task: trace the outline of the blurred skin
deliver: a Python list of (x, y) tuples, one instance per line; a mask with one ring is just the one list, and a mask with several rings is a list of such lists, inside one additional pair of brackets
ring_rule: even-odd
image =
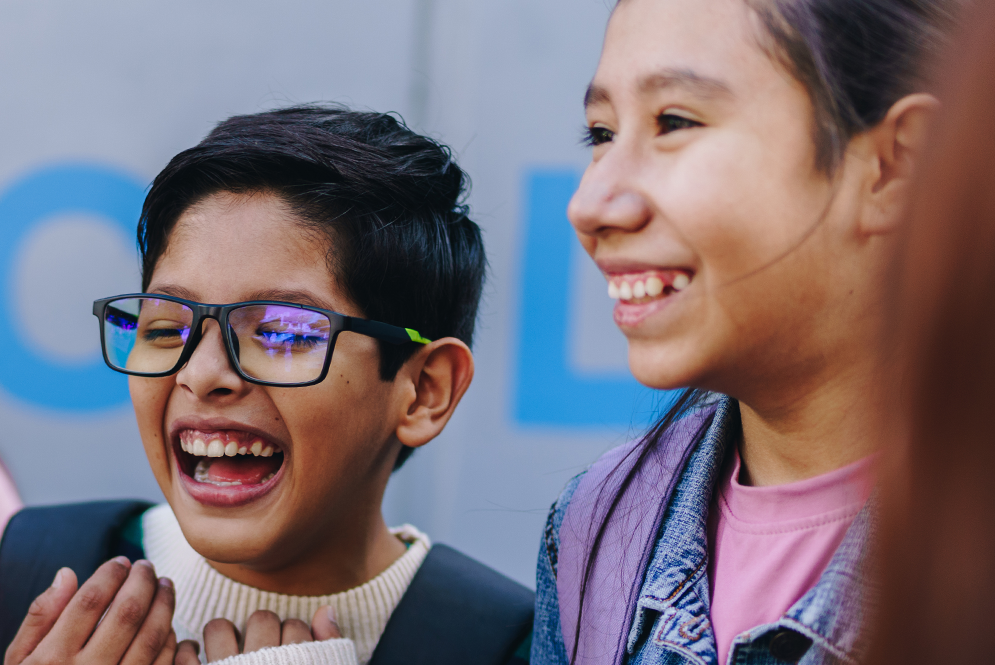
[[(275, 593), (313, 596), (337, 593), (364, 584), (390, 566), (407, 548), (386, 527), (379, 507), (400, 446), (420, 447), (441, 433), (473, 378), (473, 356), (458, 338), (442, 338), (420, 348), (389, 382), (379, 379), (379, 351), (374, 339), (346, 332), (338, 336), (328, 377), (318, 385), (301, 388), (264, 387), (244, 382), (229, 364), (216, 321), (207, 321), (203, 337), (187, 365), (174, 375), (157, 379), (130, 377), (130, 387), (140, 433), (153, 471), (189, 543), (219, 572), (241, 583)], [(280, 199), (268, 193), (240, 195), (221, 193), (206, 198), (180, 216), (147, 290), (207, 303), (279, 300), (315, 306), (354, 316), (364, 316), (328, 272), (326, 238), (305, 230)], [(152, 664), (197, 665), (199, 645), (187, 641), (178, 646), (170, 628), (173, 608), (172, 584), (158, 580), (148, 561), (131, 567), (127, 561), (105, 564), (77, 594), (73, 571), (62, 571), (72, 580), (41, 595), (7, 655), (6, 665), (58, 662)], [(223, 507), (195, 501), (181, 482), (175, 456), (180, 419), (224, 420), (224, 429), (248, 428), (280, 446), (284, 456), (282, 475), (270, 491), (244, 505)], [(270, 646), (342, 637), (329, 606), (317, 610), (310, 626), (294, 619), (282, 623), (273, 612), (258, 611), (249, 618), (243, 643), (229, 620), (215, 619), (204, 628), (204, 650), (208, 662)], [(110, 612), (92, 638), (95, 624), (109, 605)], [(131, 649), (133, 639), (145, 649)]]
[(610, 20), (601, 60), (587, 96), (586, 113), (594, 155), (567, 212), (582, 244), (608, 278), (674, 269), (692, 277), (687, 288), (652, 302), (616, 306), (616, 321), (629, 340), (629, 365), (640, 382), (662, 389), (692, 386), (723, 392), (740, 400), (743, 424), (744, 481), (757, 485), (780, 484), (818, 475), (860, 459), (872, 452), (879, 381), (885, 370), (879, 353), (883, 279), (895, 244), (893, 231), (901, 213), (909, 176), (935, 100), (924, 94), (901, 99), (877, 127), (853, 138), (831, 177), (817, 168), (812, 104), (806, 89), (760, 46), (766, 38), (762, 25), (743, 0), (623, 0)]

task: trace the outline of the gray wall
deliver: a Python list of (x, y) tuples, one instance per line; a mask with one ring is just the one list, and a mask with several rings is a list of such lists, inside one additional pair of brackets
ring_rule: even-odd
[(0, 11), (0, 311), (12, 325), (0, 333), (0, 452), (29, 504), (124, 496), (161, 498), (143, 456), (122, 379), (100, 368), (95, 321), (88, 308), (94, 298), (139, 288), (132, 232), (142, 189), (174, 153), (195, 143), (220, 118), (289, 103), (328, 99), (402, 114), (413, 126), (452, 145), (473, 179), (472, 209), (484, 232), (492, 268), (480, 316), (476, 380), (448, 429), (395, 476), (384, 504), (390, 522), (409, 521), (529, 585), (545, 512), (566, 480), (605, 450), (631, 436), (648, 417), (645, 406), (633, 407), (634, 383), (626, 373), (624, 341), (612, 325), (604, 283), (575, 246), (562, 213), (564, 198), (588, 156), (579, 143), (584, 88), (594, 70), (609, 9), (607, 0), (285, 0), (279, 3), (223, 0), (123, 1), (3, 0)]

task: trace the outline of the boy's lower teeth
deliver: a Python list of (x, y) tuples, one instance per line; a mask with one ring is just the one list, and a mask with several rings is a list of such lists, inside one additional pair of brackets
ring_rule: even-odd
[(219, 460), (212, 458), (202, 458), (197, 464), (194, 470), (193, 477), (196, 482), (208, 484), (219, 487), (240, 486), (244, 484), (262, 484), (272, 479), (276, 475), (276, 470), (272, 471), (263, 477), (248, 483), (244, 483), (240, 480), (219, 480), (211, 477), (211, 467)]

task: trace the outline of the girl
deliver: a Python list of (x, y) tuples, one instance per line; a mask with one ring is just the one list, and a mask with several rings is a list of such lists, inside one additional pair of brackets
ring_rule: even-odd
[(614, 319), (628, 338), (630, 367), (640, 381), (657, 389), (690, 388), (640, 443), (612, 451), (568, 485), (551, 512), (539, 558), (533, 663), (697, 663), (852, 662), (864, 652), (863, 617), (873, 599), (864, 558), (874, 522), (871, 498), (878, 411), (887, 396), (888, 358), (878, 352), (884, 330), (878, 314), (887, 301), (884, 285), (909, 180), (935, 100), (925, 90), (919, 64), (936, 46), (949, 20), (939, 3), (927, 0), (621, 0), (610, 19), (600, 63), (586, 95), (587, 135), (594, 157), (567, 212), (581, 242), (606, 276), (610, 294), (618, 298)]

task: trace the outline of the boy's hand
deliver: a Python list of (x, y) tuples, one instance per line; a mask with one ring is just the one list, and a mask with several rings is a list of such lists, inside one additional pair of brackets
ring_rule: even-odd
[[(206, 659), (208, 663), (245, 653), (249, 653), (268, 647), (338, 638), (342, 637), (331, 608), (323, 605), (315, 614), (310, 628), (301, 620), (289, 619), (281, 623), (277, 615), (270, 611), (258, 610), (249, 617), (246, 627), (244, 646), (240, 651), (238, 633), (234, 625), (226, 619), (214, 619), (204, 627), (204, 640)], [(197, 642), (187, 640), (179, 644), (176, 654), (175, 665), (199, 665)]]
[(177, 646), (171, 625), (175, 599), (172, 584), (167, 578), (158, 581), (150, 562), (141, 561), (132, 566), (126, 557), (118, 557), (102, 565), (78, 591), (76, 575), (67, 568), (60, 569), (52, 586), (35, 600), (6, 653), (4, 665), (82, 665), (86, 664), (165, 665), (172, 661)]

